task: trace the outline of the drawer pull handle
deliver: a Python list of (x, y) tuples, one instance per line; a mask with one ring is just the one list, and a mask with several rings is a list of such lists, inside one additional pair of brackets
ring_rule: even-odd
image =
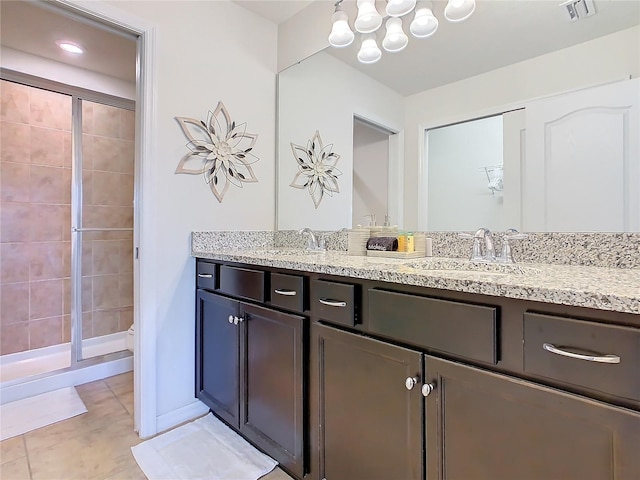
[(588, 355), (576, 353), (561, 349), (549, 343), (543, 343), (543, 349), (549, 352), (563, 356), (593, 362), (603, 363), (618, 364), (621, 360), (619, 356), (615, 355)]
[(277, 294), (285, 296), (296, 296), (297, 294), (298, 293), (294, 290), (290, 290), (274, 289), (274, 292)]
[(213, 276), (212, 274), (208, 274), (198, 273), (198, 277), (201, 278), (212, 278)]
[(340, 301), (328, 299), (324, 299), (320, 298), (319, 301), (322, 304), (333, 307), (346, 307), (347, 303), (344, 301)]

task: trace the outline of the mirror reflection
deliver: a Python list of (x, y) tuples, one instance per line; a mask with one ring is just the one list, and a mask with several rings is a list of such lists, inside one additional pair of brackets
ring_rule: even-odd
[[(638, 144), (638, 77), (640, 73), (640, 3), (619, 1), (596, 2), (597, 14), (581, 22), (567, 23), (554, 2), (478, 2), (477, 11), (465, 22), (452, 26), (444, 24), (431, 39), (411, 39), (405, 52), (386, 54), (374, 65), (357, 64), (357, 46), (322, 51), (279, 73), (279, 135), (278, 142), (277, 227), (281, 229), (312, 228), (328, 230), (369, 222), (363, 216), (375, 212), (378, 225), (383, 223), (385, 214), (403, 228), (425, 230), (472, 230), (484, 224), (495, 231), (513, 227), (529, 231), (640, 231)], [(307, 192), (288, 187), (297, 169), (290, 143), (305, 144), (317, 130), (339, 156), (339, 193), (325, 198), (316, 209)], [(385, 155), (359, 153), (358, 123), (388, 132), (388, 144), (378, 148), (388, 151), (387, 163), (374, 159)], [(500, 120), (502, 133), (491, 137), (491, 151), (483, 152), (463, 134), (475, 119)], [(378, 174), (387, 171), (386, 193)], [(426, 40), (429, 52), (413, 52)], [(433, 14), (441, 15), (441, 2), (434, 2)], [(376, 172), (375, 180), (359, 172)], [(544, 30), (534, 24), (547, 21)]]

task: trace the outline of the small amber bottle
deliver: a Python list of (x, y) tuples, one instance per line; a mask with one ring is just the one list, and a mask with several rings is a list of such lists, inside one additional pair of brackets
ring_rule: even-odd
[(407, 243), (407, 237), (405, 232), (401, 231), (398, 234), (398, 251), (400, 252), (404, 252), (406, 251)]

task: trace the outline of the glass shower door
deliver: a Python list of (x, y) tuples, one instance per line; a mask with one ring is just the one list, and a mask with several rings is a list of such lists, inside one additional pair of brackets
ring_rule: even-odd
[(80, 284), (75, 287), (80, 298), (74, 303), (82, 317), (80, 332), (75, 334), (82, 337), (81, 351), (75, 350), (79, 360), (91, 358), (126, 349), (126, 333), (133, 323), (133, 265), (134, 189), (134, 134), (135, 116), (134, 111), (79, 99), (77, 107), (81, 112), (81, 124), (82, 134), (76, 147), (81, 153), (80, 167), (75, 174), (81, 176), (77, 210), (75, 214), (76, 224), (74, 244), (79, 251)]

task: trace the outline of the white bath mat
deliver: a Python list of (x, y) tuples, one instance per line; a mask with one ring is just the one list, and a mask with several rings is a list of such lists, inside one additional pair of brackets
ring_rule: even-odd
[(132, 452), (138, 464), (149, 480), (255, 480), (274, 469), (277, 462), (260, 452), (211, 414), (132, 447)]
[(4, 404), (0, 406), (0, 440), (4, 440), (78, 415), (88, 411), (74, 387), (65, 388)]

